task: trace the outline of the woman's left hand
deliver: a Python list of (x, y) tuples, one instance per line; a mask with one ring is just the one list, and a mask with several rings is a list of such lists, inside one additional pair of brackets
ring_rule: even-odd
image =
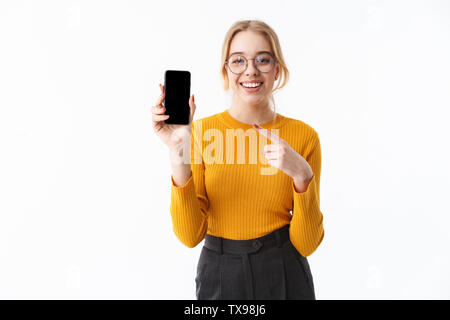
[(307, 186), (313, 176), (313, 172), (308, 162), (299, 154), (284, 140), (270, 131), (254, 123), (253, 126), (258, 132), (266, 137), (274, 143), (267, 145), (264, 148), (263, 153), (271, 166), (278, 168), (294, 179), (295, 184)]

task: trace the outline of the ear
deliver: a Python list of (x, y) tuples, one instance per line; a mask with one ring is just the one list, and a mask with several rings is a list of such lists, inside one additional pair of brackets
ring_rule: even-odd
[(277, 63), (276, 69), (275, 80), (277, 80), (279, 75), (280, 69), (279, 63), (278, 65)]

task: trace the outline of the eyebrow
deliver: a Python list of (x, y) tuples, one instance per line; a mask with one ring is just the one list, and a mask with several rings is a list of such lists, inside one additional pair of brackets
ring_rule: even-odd
[[(258, 51), (257, 54), (265, 53), (272, 54), (274, 54), (268, 51)], [(244, 52), (234, 52), (230, 54), (230, 56), (236, 54), (244, 54)]]

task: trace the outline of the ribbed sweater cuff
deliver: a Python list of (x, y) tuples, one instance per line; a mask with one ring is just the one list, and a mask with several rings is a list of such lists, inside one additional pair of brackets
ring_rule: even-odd
[(314, 175), (305, 192), (301, 193), (296, 192), (292, 182), (292, 189), (294, 193), (294, 205), (293, 216), (291, 223), (290, 235), (294, 245), (301, 254), (306, 257), (313, 253), (321, 242), (324, 236), (323, 223), (323, 216), (320, 210), (320, 201), (317, 192), (315, 175)]
[(172, 174), (171, 176), (171, 202), (173, 206), (176, 205), (176, 207), (182, 210), (189, 212), (196, 212), (199, 210), (199, 206), (196, 193), (195, 186), (193, 179), (193, 175), (192, 174), (186, 183), (182, 186), (177, 187), (174, 182)]
[(172, 185), (171, 190), (171, 205), (170, 209), (172, 218), (174, 233), (182, 243), (191, 248), (197, 245), (201, 239), (203, 230), (205, 229), (203, 225), (206, 221), (200, 209), (200, 207), (196, 192), (194, 181), (192, 175), (188, 180), (184, 186), (179, 187), (175, 186), (172, 174), (171, 176), (171, 181)]
[(306, 191), (300, 193), (296, 191), (294, 185), (293, 179), (291, 185), (294, 195), (294, 208), (299, 208), (301, 212), (305, 213), (310, 211), (312, 209), (319, 209), (317, 204), (318, 199), (316, 185), (316, 175), (313, 175), (313, 177), (309, 183)]

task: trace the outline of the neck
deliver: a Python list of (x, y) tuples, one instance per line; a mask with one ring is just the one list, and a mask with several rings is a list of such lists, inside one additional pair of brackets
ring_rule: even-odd
[(254, 123), (259, 124), (263, 124), (275, 119), (276, 115), (270, 107), (267, 99), (257, 104), (247, 104), (241, 100), (234, 96), (231, 108), (228, 111), (232, 117), (239, 121), (248, 124), (252, 124)]

